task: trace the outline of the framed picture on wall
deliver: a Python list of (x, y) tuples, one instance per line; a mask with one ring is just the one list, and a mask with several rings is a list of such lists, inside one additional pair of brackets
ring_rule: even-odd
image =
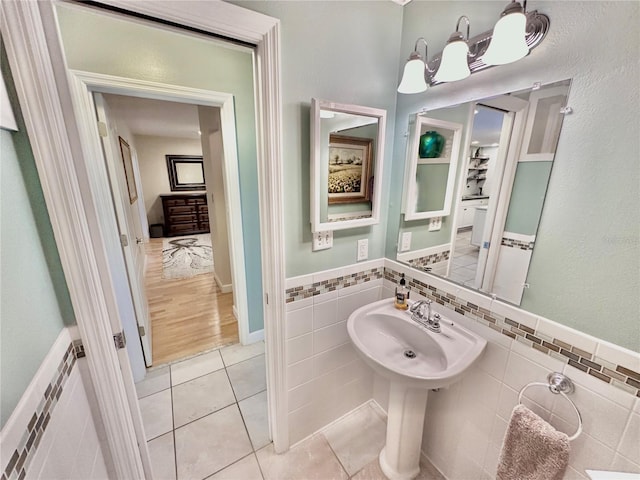
[(372, 159), (372, 139), (334, 135), (330, 135), (329, 140), (328, 185), (328, 204), (366, 202), (370, 200), (369, 176)]
[(180, 191), (205, 190), (206, 188), (204, 173), (203, 157), (190, 155), (166, 155), (169, 181), (171, 191)]
[(122, 137), (119, 137), (120, 149), (124, 167), (125, 174), (129, 197), (130, 203), (133, 204), (137, 200), (138, 196), (135, 179), (134, 171), (132, 162), (130, 146), (128, 144)]

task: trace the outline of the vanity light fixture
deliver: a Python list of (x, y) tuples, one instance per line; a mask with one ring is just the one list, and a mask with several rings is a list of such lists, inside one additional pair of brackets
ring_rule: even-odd
[[(500, 19), (493, 29), (469, 38), (469, 21), (467, 16), (460, 17), (455, 32), (451, 35), (444, 50), (429, 60), (426, 49), (427, 42), (422, 36), (417, 40), (414, 49), (405, 65), (402, 80), (398, 88), (398, 93), (422, 93), (429, 87), (440, 83), (460, 80), (474, 73), (496, 65), (501, 65), (515, 61), (525, 56), (542, 42), (548, 31), (550, 24), (549, 16), (536, 11), (526, 12), (526, 0), (523, 7), (518, 1), (513, 0), (502, 12)], [(467, 34), (466, 41), (459, 29), (461, 19), (467, 21)], [(425, 43), (425, 55), (424, 59), (417, 51), (419, 42)], [(513, 35), (518, 31), (518, 38), (514, 40)], [(465, 74), (468, 68), (469, 75)]]
[[(442, 58), (438, 69), (434, 77), (435, 82), (451, 82), (461, 80), (468, 77), (471, 73), (468, 65), (469, 47), (467, 43), (469, 39), (470, 25), (469, 19), (465, 16), (461, 16), (456, 25), (456, 31), (452, 33), (442, 53)], [(463, 18), (466, 22), (467, 27), (466, 38), (459, 32), (460, 23)]]
[(487, 65), (501, 65), (511, 63), (525, 57), (529, 52), (529, 47), (526, 41), (526, 17), (524, 13), (524, 9), (519, 2), (513, 0), (503, 11), (500, 18), (494, 27), (492, 37), (489, 46), (481, 59)]
[(424, 38), (420, 37), (415, 43), (414, 50), (411, 54), (405, 65), (402, 79), (397, 90), (400, 93), (407, 94), (420, 93), (426, 91), (428, 87), (425, 76), (427, 69), (425, 61), (418, 52), (418, 44), (422, 41), (425, 46), (425, 59), (428, 58), (428, 46)]

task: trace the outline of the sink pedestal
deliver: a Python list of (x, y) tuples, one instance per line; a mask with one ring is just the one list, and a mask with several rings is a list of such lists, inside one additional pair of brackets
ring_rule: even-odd
[(422, 437), (428, 390), (424, 388), (411, 387), (392, 381), (390, 387), (389, 402), (387, 420), (386, 443), (379, 456), (380, 467), (389, 480), (410, 480), (416, 477), (420, 471), (420, 461)]

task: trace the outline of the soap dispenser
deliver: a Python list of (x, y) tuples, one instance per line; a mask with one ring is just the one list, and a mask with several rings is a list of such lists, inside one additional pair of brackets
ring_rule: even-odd
[(405, 310), (408, 308), (409, 290), (406, 286), (406, 281), (403, 274), (401, 274), (401, 277), (395, 291), (395, 299), (394, 306), (398, 309)]

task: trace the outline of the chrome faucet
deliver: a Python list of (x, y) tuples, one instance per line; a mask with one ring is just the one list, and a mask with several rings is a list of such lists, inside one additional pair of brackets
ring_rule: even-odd
[(436, 313), (432, 315), (431, 307), (432, 301), (428, 299), (414, 302), (410, 308), (411, 318), (412, 320), (421, 325), (436, 333), (441, 333), (440, 321), (441, 317), (440, 314)]

